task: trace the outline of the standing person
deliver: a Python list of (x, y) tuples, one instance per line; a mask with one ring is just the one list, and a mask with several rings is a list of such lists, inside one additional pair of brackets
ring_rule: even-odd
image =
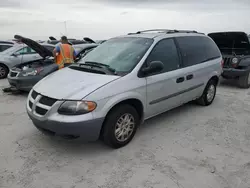
[(76, 58), (76, 53), (73, 47), (70, 45), (66, 36), (62, 36), (61, 39), (61, 44), (57, 45), (54, 50), (53, 53), (55, 60), (56, 64), (59, 66), (59, 69), (64, 68), (65, 64), (69, 64), (73, 63), (75, 58)]

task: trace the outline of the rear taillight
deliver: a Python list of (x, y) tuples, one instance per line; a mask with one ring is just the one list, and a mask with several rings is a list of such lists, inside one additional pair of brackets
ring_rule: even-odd
[(224, 64), (224, 60), (222, 58), (221, 62), (221, 66), (223, 69)]

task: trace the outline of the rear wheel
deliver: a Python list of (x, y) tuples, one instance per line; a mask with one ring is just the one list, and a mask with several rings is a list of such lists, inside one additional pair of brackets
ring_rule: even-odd
[(208, 105), (212, 104), (213, 101), (215, 97), (216, 93), (216, 89), (217, 85), (215, 80), (210, 80), (207, 84), (207, 86), (206, 86), (202, 95), (197, 101), (197, 103), (204, 106), (208, 106)]
[(238, 83), (239, 87), (244, 88), (249, 88), (250, 86), (250, 72), (244, 76), (239, 77)]
[(132, 106), (128, 105), (121, 105), (117, 107), (116, 107), (109, 113), (106, 120), (104, 124), (103, 139), (104, 143), (116, 149), (124, 146), (128, 144), (133, 138), (136, 132), (138, 126), (140, 122), (138, 113), (137, 112)]
[(8, 67), (2, 64), (0, 64), (0, 79), (3, 79), (7, 77), (9, 71)]

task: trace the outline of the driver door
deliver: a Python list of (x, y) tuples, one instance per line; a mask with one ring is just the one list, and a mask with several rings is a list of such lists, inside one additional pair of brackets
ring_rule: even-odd
[(179, 53), (176, 47), (174, 39), (163, 39), (157, 43), (149, 55), (146, 61), (147, 66), (151, 62), (156, 61), (160, 61), (164, 64), (164, 68), (161, 72), (151, 75), (146, 76), (147, 90), (147, 107), (146, 118), (148, 118), (164, 112), (170, 109), (181, 105), (181, 96), (179, 93), (183, 85), (182, 81), (180, 79), (183, 70), (179, 69), (180, 65)]

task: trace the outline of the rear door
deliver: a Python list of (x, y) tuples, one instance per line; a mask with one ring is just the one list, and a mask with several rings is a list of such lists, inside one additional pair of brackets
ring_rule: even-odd
[(150, 62), (155, 61), (161, 61), (164, 65), (164, 69), (162, 72), (155, 74), (146, 76), (147, 89), (146, 94), (147, 92), (147, 103), (146, 118), (148, 118), (168, 110), (179, 105), (181, 100), (180, 95), (178, 95), (179, 89), (180, 91), (180, 86), (184, 80), (180, 80), (181, 70), (179, 69), (180, 65), (180, 61), (178, 51), (176, 47), (174, 39), (164, 39), (159, 41), (152, 50), (145, 62), (144, 66), (148, 66)]
[(181, 69), (183, 70), (183, 75), (185, 79), (185, 83), (183, 93), (181, 99), (183, 103), (188, 102), (202, 95), (204, 88), (212, 73), (217, 70), (220, 65), (220, 59), (221, 55), (219, 50), (214, 42), (209, 38), (205, 36), (187, 36), (181, 37), (176, 38), (177, 43), (179, 48), (181, 52), (182, 60), (182, 65)]

